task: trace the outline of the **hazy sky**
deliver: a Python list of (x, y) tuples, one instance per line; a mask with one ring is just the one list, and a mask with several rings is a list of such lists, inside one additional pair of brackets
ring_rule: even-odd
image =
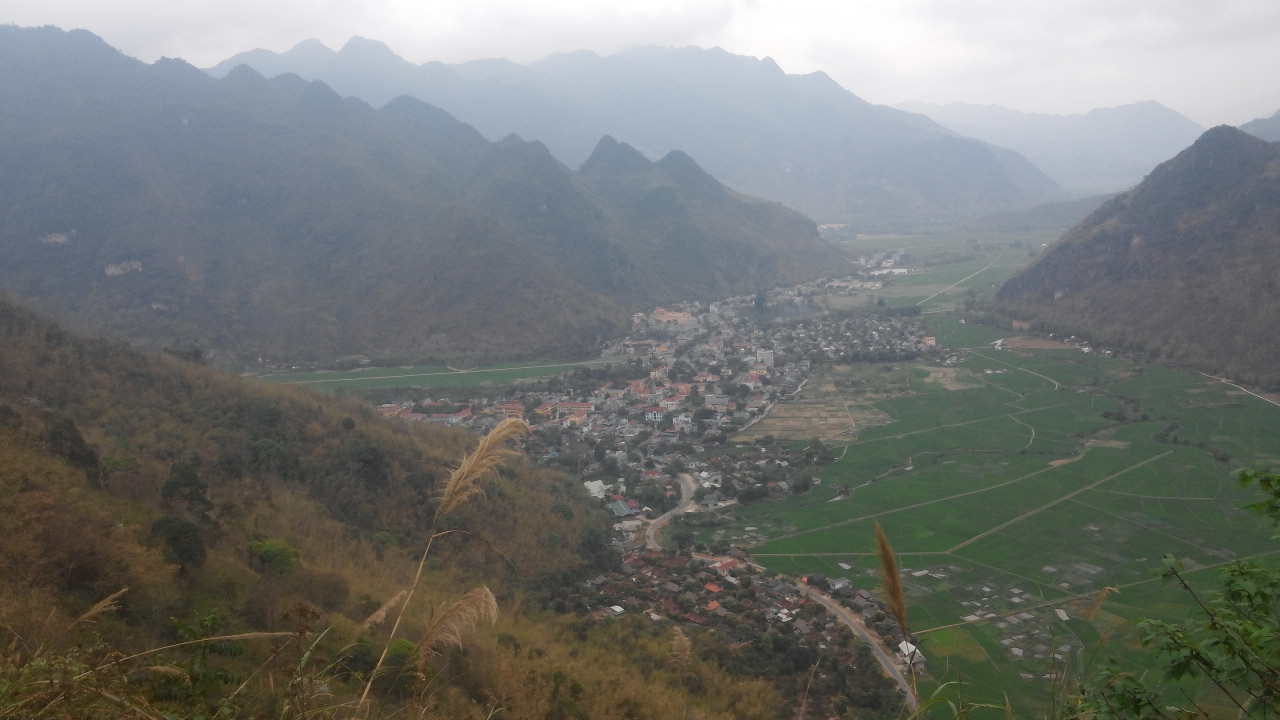
[(129, 54), (150, 62), (161, 56), (181, 57), (204, 68), (240, 51), (260, 47), (282, 51), (312, 36), (337, 49), (353, 34), (384, 41), (407, 60), (456, 62), (483, 57), (507, 57), (523, 63), (560, 51), (587, 48), (605, 54), (636, 44), (720, 46), (734, 53), (772, 57), (789, 73), (823, 70), (853, 92), (876, 103), (905, 101), (994, 103), (1020, 110), (1066, 113), (1148, 99), (1158, 100), (1205, 125), (1241, 122), (1280, 109), (1280, 0), (657, 0), (181, 0), (0, 0), (0, 22), (88, 29)]

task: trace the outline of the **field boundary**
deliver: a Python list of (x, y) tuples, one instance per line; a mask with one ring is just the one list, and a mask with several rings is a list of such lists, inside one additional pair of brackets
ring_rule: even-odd
[(1174, 450), (1169, 450), (1128, 467), (1114, 474), (1071, 492), (1044, 505), (990, 529), (951, 548), (947, 551), (952, 553), (970, 544), (1037, 514), (1062, 502), (1066, 501), (1083, 492), (1093, 489), (1102, 484), (1144, 465), (1171, 454)]

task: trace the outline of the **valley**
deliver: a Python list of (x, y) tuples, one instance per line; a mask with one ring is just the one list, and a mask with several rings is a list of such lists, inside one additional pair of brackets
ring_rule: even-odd
[[(724, 48), (625, 43), (596, 28), (591, 48), (537, 54), (576, 36), (538, 25), (551, 6), (483, 23), (500, 45), (509, 25), (528, 41), (523, 57), (435, 61), (452, 51), (351, 37), (299, 16), (285, 35), (228, 34), (192, 60), (125, 52), (130, 34), (0, 23), (0, 581), (0, 720), (251, 720), (390, 720), (1269, 720), (1280, 706), (1280, 115), (1207, 129), (1163, 100), (1137, 100), (1082, 65), (1092, 96), (1014, 54), (1026, 78), (986, 71), (1057, 114), (947, 100), (966, 88), (963, 52), (940, 64), (934, 42), (906, 42), (920, 62), (877, 65), (875, 42), (852, 53), (851, 38), (802, 44), (810, 60), (749, 56)], [(840, 66), (875, 97), (905, 97), (875, 77), (910, 68), (938, 87), (894, 106), (863, 100), (818, 67)], [(714, 37), (759, 8), (670, 19), (672, 37)], [(1074, 112), (1084, 97), (1130, 98), (1129, 103)], [(1141, 68), (1095, 52), (1117, 78)], [(1257, 92), (1258, 61), (1239, 85)], [(450, 27), (446, 2), (430, 22)]]

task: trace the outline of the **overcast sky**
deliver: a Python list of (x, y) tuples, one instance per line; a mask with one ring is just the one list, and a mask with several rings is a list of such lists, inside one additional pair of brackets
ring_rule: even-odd
[(354, 34), (380, 40), (408, 60), (455, 62), (490, 56), (528, 62), (558, 51), (586, 48), (605, 54), (637, 44), (720, 46), (738, 54), (773, 57), (788, 73), (825, 71), (849, 90), (875, 103), (904, 101), (994, 103), (1020, 110), (1066, 114), (1153, 98), (1205, 125), (1242, 122), (1280, 109), (1280, 0), (739, 0), (272, 0), (0, 0), (0, 22), (88, 29), (126, 53), (150, 62), (161, 56), (180, 57), (204, 68), (240, 51), (261, 47), (282, 52), (303, 39), (317, 38), (336, 50)]

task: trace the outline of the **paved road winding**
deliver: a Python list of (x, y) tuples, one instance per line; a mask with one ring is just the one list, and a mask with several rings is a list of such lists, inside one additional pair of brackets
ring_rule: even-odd
[(850, 611), (826, 595), (798, 581), (794, 584), (803, 593), (824, 607), (866, 641), (871, 647), (876, 658), (887, 673), (894, 680), (905, 695), (908, 706), (913, 712), (918, 709), (918, 700), (912, 690), (910, 684), (897, 665), (879, 643), (879, 639), (868, 632), (852, 615)]
[(678, 505), (673, 510), (669, 511), (651, 522), (646, 531), (646, 543), (648, 548), (655, 550), (662, 549), (655, 534), (661, 527), (666, 524), (676, 515), (686, 512), (693, 502), (696, 485), (692, 477), (687, 473), (680, 473), (678, 477), (682, 490), (682, 497)]
[[(878, 638), (869, 633), (861, 623), (854, 618), (850, 611), (837, 603), (832, 598), (798, 581), (794, 584), (800, 591), (820, 604), (861, 637), (870, 645), (877, 660), (906, 696), (908, 706), (913, 711), (918, 710), (918, 699), (912, 691), (910, 684), (897, 665), (879, 643)], [(656, 550), (661, 548), (656, 536), (657, 532), (677, 514), (684, 513), (692, 504), (696, 485), (692, 477), (686, 473), (680, 473), (678, 479), (682, 488), (682, 498), (677, 507), (652, 521), (646, 531), (646, 543), (648, 548)], [(763, 569), (759, 566), (752, 563), (756, 568)]]

